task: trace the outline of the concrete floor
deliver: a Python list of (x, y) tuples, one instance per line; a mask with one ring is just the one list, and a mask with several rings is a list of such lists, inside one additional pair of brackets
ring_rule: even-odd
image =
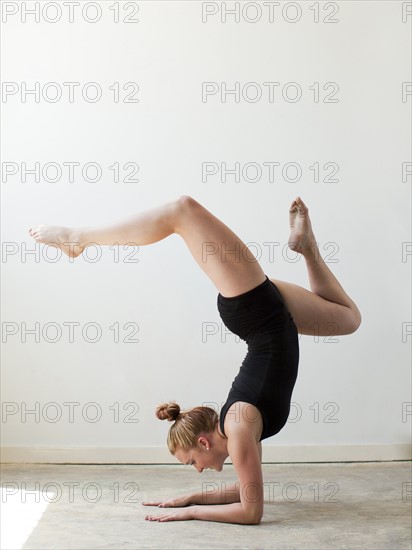
[(166, 498), (191, 491), (209, 490), (214, 484), (234, 481), (233, 466), (227, 465), (221, 473), (206, 471), (200, 475), (190, 466), (172, 465), (137, 466), (133, 465), (2, 465), (2, 512), (1, 517), (2, 549), (133, 549), (303, 549), (307, 550), (354, 549), (386, 550), (411, 549), (412, 462), (381, 462), (377, 463), (280, 464), (263, 465), (265, 485), (265, 510), (262, 522), (258, 527), (198, 521), (158, 523), (145, 521), (144, 517), (150, 508), (140, 505), (146, 499)]

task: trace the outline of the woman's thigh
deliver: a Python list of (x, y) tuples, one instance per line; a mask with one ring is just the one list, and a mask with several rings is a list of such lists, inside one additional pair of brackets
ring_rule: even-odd
[(175, 219), (175, 232), (182, 237), (200, 268), (206, 273), (220, 293), (226, 297), (232, 297), (246, 292), (258, 286), (266, 280), (266, 276), (254, 255), (236, 234), (227, 226), (193, 198), (187, 196), (182, 198)]
[(277, 286), (294, 321), (300, 334), (319, 336), (332, 336), (349, 334), (355, 331), (353, 313), (350, 308), (327, 300), (300, 286), (290, 283), (271, 278), (269, 279)]

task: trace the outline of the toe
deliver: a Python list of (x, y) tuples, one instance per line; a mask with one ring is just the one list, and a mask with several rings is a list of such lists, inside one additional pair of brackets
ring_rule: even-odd
[(301, 198), (299, 197), (298, 196), (297, 201), (299, 206), (303, 208), (307, 208), (305, 204)]
[(307, 213), (308, 211), (308, 209), (304, 202), (300, 199), (299, 198), (298, 208), (300, 213)]

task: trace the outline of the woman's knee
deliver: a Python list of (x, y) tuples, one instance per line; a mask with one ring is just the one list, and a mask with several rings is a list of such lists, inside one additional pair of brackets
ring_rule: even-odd
[(361, 316), (360, 311), (356, 309), (350, 308), (350, 312), (348, 311), (344, 318), (342, 325), (343, 327), (343, 334), (347, 335), (353, 333), (357, 331), (361, 323)]
[(189, 195), (180, 195), (176, 202), (177, 204), (180, 208), (185, 208), (185, 209), (193, 207), (195, 204), (199, 204)]
[(353, 317), (351, 325), (351, 333), (353, 333), (356, 331), (357, 331), (361, 324), (362, 320), (361, 314), (360, 314), (359, 310), (357, 310), (353, 312)]
[(191, 196), (187, 195), (180, 195), (173, 203), (174, 231), (179, 234), (185, 231), (186, 228), (193, 222), (193, 218), (192, 214), (194, 210), (200, 206)]
[(182, 195), (177, 199), (176, 204), (178, 209), (181, 217), (184, 218), (185, 216), (189, 219), (193, 213), (198, 217), (202, 215), (207, 213), (206, 209), (198, 202), (194, 198), (189, 195)]

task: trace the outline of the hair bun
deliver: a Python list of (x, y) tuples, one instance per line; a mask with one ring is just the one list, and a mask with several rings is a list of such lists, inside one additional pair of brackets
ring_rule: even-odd
[(176, 421), (180, 414), (180, 406), (175, 402), (167, 402), (169, 403), (164, 403), (158, 406), (156, 410), (156, 416), (161, 420)]

